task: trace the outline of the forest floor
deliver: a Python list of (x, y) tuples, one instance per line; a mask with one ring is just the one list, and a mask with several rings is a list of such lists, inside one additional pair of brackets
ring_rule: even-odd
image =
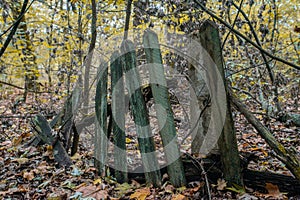
[[(81, 138), (79, 146), (79, 152), (75, 154), (72, 158), (74, 165), (70, 169), (58, 168), (54, 160), (51, 146), (45, 145), (36, 147), (30, 146), (24, 148), (24, 144), (34, 136), (30, 122), (32, 117), (39, 113), (48, 116), (58, 112), (63, 104), (63, 98), (59, 99), (51, 99), (47, 94), (41, 95), (36, 99), (31, 95), (25, 103), (17, 100), (23, 95), (20, 91), (17, 90), (5, 93), (2, 93), (0, 99), (1, 126), (0, 143), (0, 199), (49, 199), (53, 200), (72, 199), (163, 199), (183, 200), (184, 199), (201, 199), (202, 195), (206, 192), (205, 182), (201, 180), (190, 183), (185, 187), (179, 188), (175, 188), (166, 180), (160, 188), (149, 187), (132, 179), (129, 183), (118, 184), (113, 177), (101, 178), (98, 175), (93, 163), (93, 151), (91, 143), (92, 136), (87, 135)], [(248, 168), (263, 171), (268, 171), (286, 175), (291, 175), (282, 163), (276, 159), (273, 152), (264, 141), (237, 111), (234, 111), (235, 126), (237, 130), (238, 147), (240, 152), (250, 152), (255, 154), (259, 159), (254, 162), (249, 163)], [(225, 181), (220, 177), (217, 183), (211, 183), (209, 186), (212, 199), (288, 199), (287, 194), (281, 193), (276, 185), (268, 184), (266, 186), (267, 193), (261, 193), (250, 188), (245, 189), (246, 193), (240, 193), (236, 190), (227, 186)], [(293, 148), (295, 151), (300, 152), (299, 127), (291, 126), (277, 122), (271, 119), (265, 123), (275, 136), (284, 146)], [(136, 148), (136, 138), (128, 138), (127, 145)], [(178, 117), (184, 115), (178, 111)], [(129, 131), (133, 132), (135, 131), (128, 126)], [(290, 197), (290, 199), (297, 199), (297, 197)]]

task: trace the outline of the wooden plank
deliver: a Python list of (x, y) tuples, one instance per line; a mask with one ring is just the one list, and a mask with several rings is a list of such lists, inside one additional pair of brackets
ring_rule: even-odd
[(98, 173), (102, 175), (103, 177), (105, 174), (105, 166), (107, 159), (108, 138), (107, 123), (107, 82), (108, 70), (107, 63), (102, 63), (99, 68), (98, 75), (98, 80), (96, 89), (95, 102), (95, 110), (96, 114), (95, 125), (95, 153), (95, 165), (98, 170)]
[[(239, 156), (235, 131), (233, 120), (232, 116), (230, 103), (227, 95), (227, 101), (224, 103), (227, 109), (226, 114), (225, 122), (222, 133), (219, 139), (218, 144), (220, 148), (221, 158), (222, 163), (223, 167), (223, 171), (225, 180), (228, 181), (229, 185), (233, 183), (237, 184), (242, 185), (241, 173)], [(215, 63), (222, 78), (225, 86), (226, 91), (227, 86), (224, 73), (222, 52), (221, 47), (220, 41), (219, 32), (216, 25), (212, 21), (206, 20), (200, 28), (198, 35), (199, 40), (204, 49), (207, 51)], [(209, 80), (212, 81), (217, 81), (215, 80)]]
[(130, 103), (136, 127), (137, 131), (139, 145), (139, 149), (141, 153), (143, 165), (144, 167), (146, 180), (148, 184), (152, 184), (156, 187), (161, 186), (161, 176), (157, 159), (155, 153), (155, 145), (151, 131), (149, 125), (149, 119), (148, 114), (143, 96), (140, 87), (141, 86), (138, 72), (136, 68), (136, 57), (134, 45), (130, 40), (124, 40), (121, 45), (121, 51), (123, 55), (122, 57), (123, 63), (123, 68), (125, 73), (125, 78), (130, 98)]
[[(114, 143), (114, 153), (115, 175), (116, 178), (119, 183), (127, 182), (128, 179), (127, 174), (126, 144), (125, 127), (125, 101), (124, 90), (123, 81), (124, 83), (123, 77), (123, 73), (120, 55), (118, 51), (117, 51), (112, 54), (110, 61), (111, 77), (112, 99), (111, 107), (112, 109), (112, 127)], [(118, 81), (122, 83), (117, 85)]]
[(38, 133), (38, 137), (45, 143), (53, 146), (53, 152), (55, 161), (58, 162), (59, 166), (64, 166), (69, 167), (71, 164), (72, 166), (72, 161), (68, 155), (62, 144), (59, 140), (58, 138), (54, 138), (52, 135), (52, 130), (49, 123), (47, 121), (42, 115), (38, 114), (32, 121), (33, 127), (36, 131)]
[(144, 33), (143, 39), (143, 43), (147, 61), (150, 77), (150, 84), (155, 103), (156, 114), (158, 122), (160, 128), (160, 132), (168, 165), (167, 168), (171, 183), (176, 187), (180, 187), (185, 185), (186, 183), (182, 162), (180, 158), (180, 154), (174, 121), (173, 114), (169, 98), (169, 95), (163, 66), (162, 59), (159, 42), (156, 33), (148, 29)]

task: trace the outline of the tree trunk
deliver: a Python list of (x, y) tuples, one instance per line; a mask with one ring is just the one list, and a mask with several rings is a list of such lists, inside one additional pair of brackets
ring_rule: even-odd
[[(20, 50), (20, 56), (23, 63), (24, 68), (25, 80), (25, 84), (24, 99), (26, 100), (27, 93), (29, 90), (33, 91), (37, 91), (39, 90), (39, 86), (37, 82), (35, 81), (38, 79), (39, 73), (38, 68), (36, 62), (36, 57), (34, 53), (33, 46), (28, 33), (26, 19), (24, 14), (21, 18), (21, 21), (16, 32), (16, 35), (18, 39), (19, 43), (15, 44), (16, 48)], [(19, 16), (20, 18), (22, 3), (19, 1), (14, 2), (11, 7), (12, 13), (14, 20), (18, 20)]]

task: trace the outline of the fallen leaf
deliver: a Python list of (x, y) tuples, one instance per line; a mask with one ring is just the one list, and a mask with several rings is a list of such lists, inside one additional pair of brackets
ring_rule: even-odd
[(34, 179), (34, 177), (35, 177), (33, 172), (31, 171), (29, 172), (24, 172), (23, 177), (25, 179), (29, 180), (30, 181)]
[(20, 136), (16, 137), (14, 137), (12, 141), (13, 141), (12, 144), (13, 142), (13, 146), (17, 146), (22, 142), (23, 138)]
[(82, 187), (76, 190), (76, 192), (81, 192), (83, 198), (90, 197), (97, 199), (107, 199), (108, 195), (107, 191), (106, 190), (102, 190), (98, 185), (98, 187), (93, 185), (89, 185), (85, 187)]
[(0, 145), (1, 146), (11, 147), (12, 143), (10, 140), (6, 140), (8, 141), (1, 142)]
[(180, 193), (184, 191), (185, 189), (186, 191), (186, 187), (184, 186), (182, 187), (176, 188), (176, 191)]
[(170, 185), (166, 185), (165, 188), (164, 188), (167, 193), (173, 193), (174, 187), (175, 186), (173, 186), (169, 184)]
[(86, 183), (81, 183), (80, 185), (76, 186), (76, 189), (74, 190), (77, 190), (82, 187), (86, 186)]
[(226, 188), (227, 184), (227, 182), (223, 179), (218, 179), (217, 184), (217, 190), (224, 190)]
[(93, 181), (94, 186), (95, 185), (100, 184), (102, 183), (102, 179), (97, 179)]
[(25, 185), (20, 185), (19, 187), (18, 185), (19, 192), (28, 192), (28, 190)]
[(241, 195), (245, 193), (246, 192), (244, 187), (237, 184), (234, 184), (233, 182), (232, 187), (228, 187), (225, 189), (232, 191)]
[(82, 158), (82, 155), (81, 155), (77, 153), (76, 153), (70, 158), (73, 160), (78, 160)]
[(144, 189), (140, 189), (136, 190), (136, 192), (130, 195), (130, 199), (145, 200), (148, 195), (150, 195), (150, 189), (148, 188), (142, 188)]
[(51, 182), (51, 180), (47, 180), (49, 181), (46, 181), (42, 183), (37, 187), (39, 188), (43, 188), (50, 184)]
[(181, 194), (176, 194), (178, 195), (174, 195), (172, 196), (172, 200), (185, 200), (189, 199), (185, 196)]
[(83, 172), (79, 169), (77, 167), (73, 167), (73, 169), (71, 173), (71, 175), (76, 176), (80, 176)]
[(47, 198), (47, 200), (63, 200), (67, 199), (67, 194), (65, 193), (59, 194), (55, 193), (51, 193)]
[(134, 187), (134, 186), (131, 185), (127, 183), (122, 183), (124, 184), (118, 184), (118, 186), (114, 189), (119, 192), (117, 192), (117, 193), (119, 197), (124, 196), (122, 195), (129, 193), (127, 192), (131, 192)]
[(281, 198), (282, 196), (282, 194), (279, 190), (278, 186), (271, 183), (266, 183), (265, 189), (266, 188), (268, 192), (269, 197), (270, 196), (276, 198)]
[(7, 191), (0, 191), (0, 196), (4, 196), (8, 193), (9, 193), (8, 189)]
[(15, 158), (13, 161), (19, 162), (17, 163), (21, 165), (22, 164), (28, 163), (27, 162), (30, 160), (28, 158)]
[(46, 161), (42, 161), (37, 167), (35, 170), (40, 173), (42, 174), (46, 174), (48, 171), (48, 167), (49, 167)]
[(131, 185), (137, 188), (141, 187), (140, 186), (140, 183), (136, 182), (138, 181), (132, 180), (131, 183)]
[(238, 200), (258, 200), (258, 198), (254, 196), (247, 193), (244, 194), (238, 197)]
[(68, 180), (64, 181), (66, 182), (61, 183), (61, 187), (72, 189), (72, 190), (76, 188), (75, 184)]

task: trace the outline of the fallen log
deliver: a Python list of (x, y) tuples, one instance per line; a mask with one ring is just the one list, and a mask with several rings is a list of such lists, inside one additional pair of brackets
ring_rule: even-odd
[(232, 95), (231, 96), (231, 100), (234, 105), (245, 117), (249, 123), (253, 125), (253, 126), (257, 131), (258, 133), (275, 152), (278, 159), (286, 165), (287, 169), (289, 169), (292, 174), (300, 181), (300, 161), (296, 154), (283, 146), (283, 145), (276, 140), (276, 139), (268, 129), (250, 112), (248, 110), (243, 103)]
[(287, 193), (288, 196), (293, 196), (300, 195), (300, 181), (290, 176), (279, 174), (269, 172), (265, 172), (250, 170), (249, 171), (248, 169), (243, 171), (244, 182), (246, 186), (255, 190), (263, 193), (267, 193), (266, 187), (266, 183), (271, 183), (278, 186), (280, 192), (283, 193)]
[[(280, 192), (285, 193), (289, 197), (300, 195), (300, 181), (293, 177), (285, 175), (268, 172), (257, 171), (253, 170), (245, 169), (242, 172), (243, 179), (245, 187), (261, 193), (268, 193), (266, 187), (266, 183), (270, 183), (278, 186)], [(204, 173), (208, 178), (209, 182), (213, 184), (217, 184), (217, 180), (222, 177), (222, 172), (219, 157), (217, 156), (213, 158), (208, 158), (200, 160), (195, 161), (194, 159), (189, 159), (183, 158), (183, 164), (184, 166), (186, 179), (188, 183), (196, 181), (204, 181)], [(127, 174), (130, 180), (134, 180), (142, 183), (146, 181), (142, 172), (141, 174), (141, 165), (132, 172)], [(203, 173), (198, 163), (202, 163), (205, 170), (205, 172)], [(167, 173), (166, 167), (161, 169), (161, 174)], [(110, 169), (110, 172), (114, 173), (114, 169)], [(135, 171), (140, 172), (135, 174)], [(242, 163), (246, 161), (241, 160)]]

